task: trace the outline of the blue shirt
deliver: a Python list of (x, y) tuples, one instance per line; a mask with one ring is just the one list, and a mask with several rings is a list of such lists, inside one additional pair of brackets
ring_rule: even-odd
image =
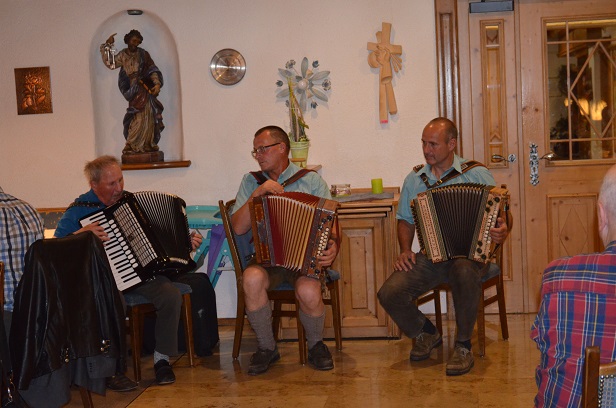
[(61, 238), (71, 234), (82, 228), (79, 220), (84, 217), (106, 207), (106, 205), (101, 202), (94, 192), (91, 190), (80, 196), (74, 201), (85, 205), (76, 205), (67, 209), (58, 223), (54, 236), (58, 238)]
[(43, 221), (36, 209), (27, 203), (6, 193), (0, 187), (0, 260), (5, 264), (4, 289), (4, 310), (12, 313), (14, 305), (14, 291), (24, 273), (24, 257), (31, 244), (35, 241), (43, 238)]
[[(410, 205), (411, 201), (416, 198), (417, 194), (429, 190), (421, 178), (421, 174), (425, 174), (431, 186), (439, 180), (431, 172), (431, 165), (427, 164), (418, 172), (413, 171), (407, 175), (402, 186), (396, 218), (400, 220), (404, 220), (411, 224), (415, 224), (413, 218)], [(465, 183), (475, 183), (494, 186), (496, 183), (490, 171), (485, 166), (478, 166), (464, 172), (460, 175), (441, 184), (440, 186), (444, 186)], [(454, 169), (462, 173), (461, 164), (469, 160), (454, 155), (454, 159), (451, 167), (445, 171), (441, 178), (443, 178)]]
[[(318, 173), (311, 171), (306, 174), (298, 180), (291, 184), (285, 187), (285, 192), (301, 192), (328, 199), (331, 199), (331, 194), (327, 184)], [(233, 213), (243, 206), (247, 201), (252, 193), (257, 189), (259, 185), (255, 177), (252, 174), (248, 173), (244, 175), (237, 194), (235, 204), (233, 209)], [(282, 172), (277, 181), (278, 183), (282, 184), (301, 169), (290, 161), (288, 167)], [(267, 179), (271, 179), (265, 172), (261, 172)]]

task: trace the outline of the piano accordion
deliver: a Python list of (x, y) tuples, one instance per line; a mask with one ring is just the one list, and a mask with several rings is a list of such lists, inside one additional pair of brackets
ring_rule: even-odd
[(416, 198), (411, 201), (411, 207), (419, 243), (422, 252), (434, 263), (442, 262), (455, 258), (464, 258), (485, 263), (490, 261), (497, 247), (489, 235), (489, 229), (495, 226), (500, 209), (507, 209), (509, 196), (507, 189), (479, 184), (466, 183), (435, 188), (418, 194)]
[(317, 262), (317, 258), (327, 246), (337, 214), (338, 202), (299, 192), (289, 192), (281, 194), (257, 197), (249, 202), (253, 236), (257, 262), (264, 266), (281, 266), (312, 278), (325, 279), (325, 270), (320, 269)]
[(175, 195), (159, 192), (145, 191), (147, 192), (127, 193), (114, 204), (82, 218), (80, 222), (83, 227), (98, 221), (110, 238), (104, 246), (118, 289), (123, 291), (152, 278), (157, 274), (190, 271), (196, 266), (190, 255), (192, 247), (184, 201)]

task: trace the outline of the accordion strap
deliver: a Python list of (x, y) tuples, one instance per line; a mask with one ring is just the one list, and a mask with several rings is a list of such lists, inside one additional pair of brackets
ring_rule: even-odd
[[(481, 163), (474, 160), (469, 160), (461, 164), (461, 173), (455, 169), (453, 170), (444, 177), (438, 180), (433, 184), (429, 184), (428, 178), (425, 173), (420, 174), (420, 177), (428, 189), (440, 186), (442, 184), (454, 178), (459, 176), (469, 170), (475, 167), (481, 166), (486, 167)], [(424, 167), (424, 164), (414, 166), (413, 171), (417, 173)]]
[[(281, 184), (283, 188), (293, 183), (301, 178), (310, 172), (315, 171), (303, 168), (302, 168), (292, 176)], [(258, 184), (261, 185), (268, 179), (260, 172), (253, 171), (249, 173), (256, 179)]]

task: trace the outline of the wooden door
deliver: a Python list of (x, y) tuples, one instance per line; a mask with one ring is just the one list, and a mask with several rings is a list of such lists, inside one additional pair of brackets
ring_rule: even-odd
[[(458, 1), (461, 94), (462, 96), (460, 128), (462, 142), (460, 154), (464, 157), (478, 160), (487, 166), (495, 178), (497, 185), (506, 184), (510, 194), (510, 205), (514, 223), (509, 237), (505, 243), (503, 254), (503, 275), (505, 286), (507, 312), (512, 313), (524, 312), (525, 308), (523, 259), (521, 202), (523, 195), (520, 187), (519, 132), (519, 118), (517, 91), (518, 84), (516, 42), (516, 21), (514, 12), (469, 14), (468, 1)], [(499, 308), (493, 306), (487, 311), (497, 313)]]
[[(614, 147), (614, 103), (616, 71), (616, 0), (574, 0), (557, 2), (521, 0), (518, 5), (519, 18), (522, 142), (519, 150), (525, 176), (522, 182), (524, 197), (524, 222), (523, 237), (526, 255), (525, 264), (528, 282), (528, 311), (536, 311), (540, 301), (541, 275), (546, 265), (554, 258), (601, 250), (602, 246), (597, 232), (596, 203), (602, 177), (615, 160)], [(550, 153), (555, 154), (551, 160), (541, 158)], [(592, 107), (598, 104), (602, 107), (598, 112)]]
[[(469, 14), (469, 0), (457, 0), (456, 7), (458, 28), (460, 112), (462, 155), (488, 164), (498, 183), (506, 183), (512, 195), (512, 209), (515, 219), (512, 233), (506, 244), (504, 273), (508, 312), (535, 312), (538, 308), (542, 272), (550, 261), (559, 257), (603, 249), (596, 231), (596, 201), (601, 180), (607, 169), (616, 161), (614, 107), (616, 76), (616, 2), (612, 0), (514, 0), (514, 11), (493, 13)], [(436, 0), (437, 9), (445, 13), (451, 8), (451, 0)], [(495, 162), (491, 159), (496, 155), (508, 159)], [(553, 152), (552, 160), (541, 158)]]

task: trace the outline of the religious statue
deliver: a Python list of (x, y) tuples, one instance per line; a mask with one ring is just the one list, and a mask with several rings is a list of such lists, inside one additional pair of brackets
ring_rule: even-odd
[(157, 145), (164, 127), (162, 116), (163, 106), (157, 98), (163, 85), (163, 76), (148, 52), (138, 46), (144, 41), (140, 31), (133, 29), (123, 37), (127, 47), (119, 52), (113, 47), (115, 34), (111, 35), (100, 47), (101, 56), (105, 65), (110, 69), (120, 68), (118, 83), (121, 93), (128, 102), (128, 107), (123, 120), (123, 132), (126, 143), (122, 153), (122, 163), (128, 163), (159, 162), (164, 160), (164, 155)]

